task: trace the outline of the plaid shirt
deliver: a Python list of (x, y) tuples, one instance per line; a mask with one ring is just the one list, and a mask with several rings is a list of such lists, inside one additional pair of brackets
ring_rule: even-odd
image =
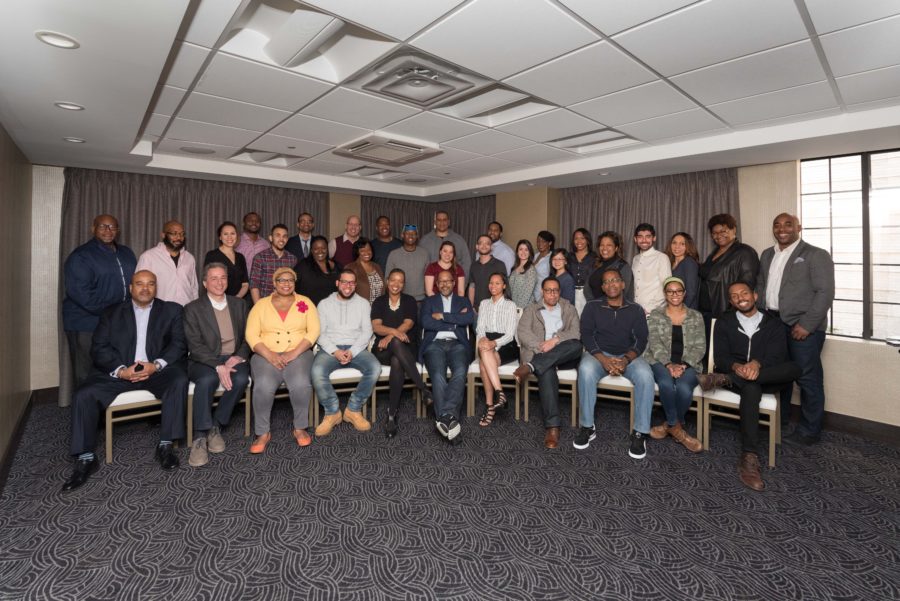
[(256, 288), (259, 289), (260, 298), (268, 296), (274, 291), (273, 277), (276, 270), (282, 267), (294, 268), (297, 262), (297, 257), (285, 250), (280, 258), (275, 253), (271, 247), (255, 255), (251, 271), (250, 282), (250, 289)]

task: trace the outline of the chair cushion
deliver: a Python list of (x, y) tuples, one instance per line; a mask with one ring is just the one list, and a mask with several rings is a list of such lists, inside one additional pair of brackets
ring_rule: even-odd
[(600, 386), (612, 387), (618, 389), (631, 389), (634, 387), (632, 382), (623, 376), (610, 376), (608, 375), (600, 380), (598, 384)]
[[(701, 397), (718, 405), (723, 405), (738, 408), (740, 403), (740, 397), (737, 393), (727, 389), (719, 388), (709, 391), (703, 392), (698, 385), (694, 391), (694, 396)], [(774, 394), (768, 393), (763, 395), (760, 404), (760, 409), (766, 411), (775, 411), (778, 402)]]
[(116, 396), (116, 397), (110, 405), (110, 407), (117, 407), (140, 402), (157, 400), (157, 397), (152, 393), (146, 390), (135, 390), (122, 393)]
[(334, 370), (329, 376), (331, 380), (361, 379), (362, 373), (357, 369), (350, 367), (344, 367)]

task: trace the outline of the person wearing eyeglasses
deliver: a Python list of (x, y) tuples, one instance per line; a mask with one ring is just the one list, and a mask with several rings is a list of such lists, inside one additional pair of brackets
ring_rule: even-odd
[(688, 308), (685, 304), (686, 291), (684, 282), (679, 277), (668, 277), (662, 287), (665, 298), (665, 306), (654, 309), (649, 315), (648, 324), (649, 335), (647, 348), (643, 356), (650, 366), (659, 389), (659, 395), (665, 413), (666, 421), (650, 429), (650, 436), (654, 439), (663, 439), (670, 436), (690, 451), (696, 453), (702, 451), (702, 445), (698, 439), (690, 435), (684, 427), (684, 418), (692, 403), (693, 391), (698, 382), (698, 373), (702, 373), (702, 360), (706, 350), (705, 332), (702, 315), (698, 311)]
[[(362, 414), (362, 407), (369, 398), (381, 372), (380, 362), (367, 348), (373, 333), (371, 318), (371, 309), (369, 301), (356, 293), (357, 277), (353, 270), (343, 269), (335, 283), (337, 290), (319, 303), (318, 309), (321, 326), (319, 341), (319, 350), (312, 365), (312, 381), (318, 399), (325, 411), (325, 415), (315, 431), (317, 436), (326, 436), (342, 421), (350, 422), (357, 431), (369, 431), (372, 425)], [(343, 367), (351, 367), (361, 372), (362, 376), (356, 389), (351, 393), (345, 412), (341, 413), (338, 397), (330, 380), (331, 373)]]
[(157, 299), (174, 302), (183, 306), (199, 297), (199, 287), (195, 259), (185, 248), (186, 240), (184, 225), (174, 220), (168, 222), (163, 226), (160, 243), (142, 253), (138, 260), (136, 270), (146, 270), (155, 273), (157, 281)]
[(129, 285), (136, 268), (137, 259), (131, 249), (116, 242), (120, 227), (115, 217), (103, 214), (94, 218), (91, 230), (93, 237), (87, 242), (76, 248), (65, 261), (64, 269), (65, 297), (63, 304), (63, 321), (76, 387), (82, 384), (91, 371), (93, 363), (90, 352), (93, 333), (97, 327), (101, 315), (106, 308), (126, 301), (129, 297)]

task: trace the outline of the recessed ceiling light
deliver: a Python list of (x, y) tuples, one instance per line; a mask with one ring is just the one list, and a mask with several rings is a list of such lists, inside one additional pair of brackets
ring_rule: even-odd
[(76, 111), (80, 111), (85, 109), (85, 107), (74, 103), (68, 102), (55, 102), (54, 105), (59, 108), (66, 110)]
[(81, 138), (75, 137), (64, 137), (63, 140), (72, 143), (85, 143), (86, 141), (87, 140)]
[(296, 149), (296, 146), (287, 146), (287, 149), (293, 150)]
[(180, 147), (180, 150), (184, 152), (193, 154), (204, 155), (215, 154), (215, 150), (207, 148), (185, 146), (187, 147)]
[(602, 176), (606, 176), (609, 175), (609, 172), (599, 172), (598, 175)]
[(531, 182), (526, 184), (528, 185), (527, 186), (531, 187), (535, 186), (535, 183)]
[(471, 194), (476, 195), (480, 193), (480, 191), (479, 190), (475, 190), (471, 192), (473, 193)]
[(35, 36), (44, 43), (62, 49), (76, 49), (80, 47), (79, 42), (67, 35), (61, 33), (45, 30), (39, 30), (35, 32)]

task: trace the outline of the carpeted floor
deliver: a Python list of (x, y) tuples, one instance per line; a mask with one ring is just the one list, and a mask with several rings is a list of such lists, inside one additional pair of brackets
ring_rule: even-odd
[(71, 469), (68, 448), (68, 411), (49, 405), (34, 406), (0, 501), (0, 599), (212, 599), (578, 599), (886, 600), (900, 598), (900, 451), (856, 437), (827, 433), (822, 444), (806, 451), (784, 446), (775, 469), (763, 472), (769, 489), (760, 495), (743, 487), (736, 478), (737, 430), (730, 422), (714, 422), (711, 451), (692, 456), (671, 440), (650, 443), (647, 459), (638, 462), (627, 457), (627, 414), (623, 404), (599, 403), (598, 438), (585, 452), (572, 449), (573, 430), (564, 427), (561, 449), (545, 451), (538, 403), (534, 400), (530, 424), (504, 416), (484, 430), (473, 417), (463, 421), (463, 443), (452, 447), (434, 433), (432, 421), (416, 420), (410, 403), (405, 406), (399, 438), (385, 440), (380, 422), (371, 433), (358, 434), (345, 423), (330, 436), (300, 450), (289, 437), (289, 404), (278, 403), (273, 414), (274, 440), (265, 456), (250, 456), (240, 430), (241, 408), (225, 438), (230, 446), (202, 469), (187, 467), (187, 451), (181, 448), (182, 468), (164, 474), (151, 458), (158, 427), (146, 421), (116, 427), (114, 464), (103, 466), (82, 489), (64, 495), (58, 491)]

